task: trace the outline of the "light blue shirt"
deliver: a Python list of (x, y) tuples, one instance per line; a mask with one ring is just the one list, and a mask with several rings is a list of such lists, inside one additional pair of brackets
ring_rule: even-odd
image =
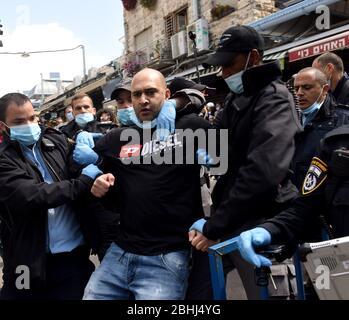
[[(48, 209), (47, 244), (47, 251), (53, 253), (69, 252), (85, 242), (84, 241), (83, 237), (76, 215), (71, 207), (68, 204), (57, 207)], [(25, 157), (35, 164), (39, 170), (45, 182), (49, 184), (53, 183), (54, 181), (45, 163), (38, 146), (35, 144), (32, 149), (23, 145), (21, 145)]]

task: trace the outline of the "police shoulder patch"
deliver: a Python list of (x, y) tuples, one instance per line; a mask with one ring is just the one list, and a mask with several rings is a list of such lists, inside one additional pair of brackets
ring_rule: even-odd
[(314, 157), (308, 170), (306, 177), (305, 177), (302, 189), (302, 195), (306, 195), (310, 194), (319, 188), (323, 183), (326, 180), (328, 171), (328, 165), (320, 159), (316, 157)]

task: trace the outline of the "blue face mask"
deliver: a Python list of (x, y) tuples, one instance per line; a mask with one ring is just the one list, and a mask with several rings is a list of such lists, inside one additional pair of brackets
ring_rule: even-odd
[(148, 121), (140, 122), (137, 117), (134, 122), (139, 128), (146, 129), (151, 129), (156, 127), (157, 125), (157, 118), (151, 121)]
[(158, 122), (158, 119), (156, 118), (151, 121), (145, 121), (143, 122), (139, 121), (138, 117), (136, 115), (134, 111), (131, 116), (132, 124), (134, 124), (140, 128), (145, 129), (151, 129), (156, 127)]
[(74, 116), (72, 112), (68, 112), (66, 115), (66, 118), (68, 122), (72, 121), (74, 118)]
[(130, 126), (134, 124), (134, 123), (132, 119), (134, 114), (134, 108), (132, 107), (128, 107), (130, 108), (120, 109), (117, 112), (117, 116), (119, 123), (120, 123), (125, 126)]
[(319, 102), (318, 101), (321, 96), (323, 91), (322, 90), (318, 98), (311, 106), (304, 110), (302, 110), (302, 120), (303, 126), (304, 126), (311, 121), (313, 120), (316, 115), (316, 112), (320, 109), (324, 102), (325, 101)]
[(34, 124), (22, 125), (10, 127), (10, 138), (11, 140), (15, 140), (22, 144), (26, 146), (30, 146), (36, 143), (39, 139), (41, 134), (41, 130), (40, 126), (36, 123), (32, 123)]
[(81, 127), (83, 128), (90, 122), (94, 120), (94, 115), (91, 113), (81, 113), (83, 114), (78, 114), (75, 118), (75, 122)]
[(250, 58), (250, 56), (251, 52), (250, 52), (247, 59), (244, 69), (239, 72), (228, 77), (224, 79), (231, 91), (235, 93), (236, 94), (242, 94), (244, 91), (243, 83), (242, 79), (242, 75), (247, 68)]
[(229, 77), (225, 79), (224, 79), (231, 91), (237, 94), (239, 94), (243, 93), (244, 89), (243, 87), (242, 76), (244, 70), (243, 70), (239, 72), (235, 74), (234, 74)]

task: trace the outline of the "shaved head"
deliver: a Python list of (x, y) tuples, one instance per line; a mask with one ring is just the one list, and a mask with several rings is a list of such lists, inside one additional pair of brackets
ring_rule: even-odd
[(166, 80), (162, 73), (157, 70), (149, 68), (146, 68), (142, 70), (135, 75), (131, 84), (131, 92), (135, 82), (146, 79), (149, 80), (151, 79), (158, 82), (163, 88), (167, 88)]
[(136, 115), (140, 121), (151, 121), (155, 119), (158, 115), (164, 103), (170, 96), (170, 92), (167, 86), (165, 78), (159, 71), (149, 68), (145, 68), (134, 76), (133, 80), (131, 84), (131, 93), (132, 101)]

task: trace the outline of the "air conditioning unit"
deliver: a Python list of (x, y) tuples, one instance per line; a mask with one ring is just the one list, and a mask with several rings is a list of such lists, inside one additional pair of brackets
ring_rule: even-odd
[[(199, 19), (195, 22), (187, 26), (187, 35), (190, 31), (196, 34), (196, 43), (198, 52), (200, 52), (205, 51), (209, 49), (209, 35), (208, 24), (207, 20), (203, 19)], [(188, 37), (187, 39), (188, 55), (189, 56), (194, 55), (193, 41)]]
[(175, 59), (176, 59), (187, 54), (187, 42), (186, 31), (184, 30), (173, 35), (171, 38), (172, 58)]

